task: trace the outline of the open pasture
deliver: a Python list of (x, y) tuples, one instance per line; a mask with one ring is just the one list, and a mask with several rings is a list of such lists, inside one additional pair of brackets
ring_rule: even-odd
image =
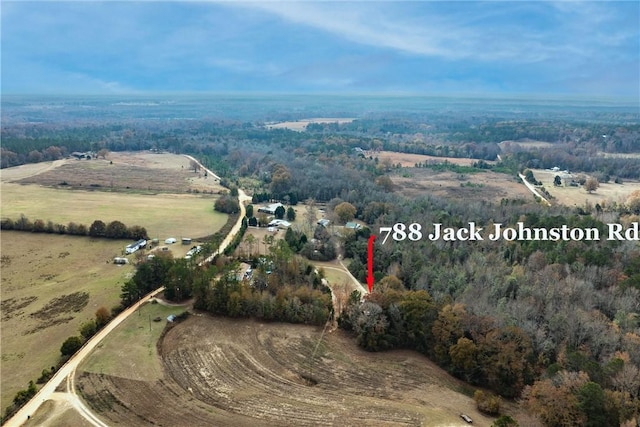
[(462, 174), (449, 171), (436, 171), (426, 168), (411, 168), (403, 170), (403, 176), (396, 175), (391, 177), (397, 191), (408, 197), (418, 197), (428, 195), (461, 199), (472, 201), (489, 201), (500, 202), (502, 198), (533, 200), (533, 196), (521, 182), (516, 177), (490, 171), (479, 171), (475, 173), (466, 173)]
[[(554, 198), (551, 202), (569, 206), (579, 206), (584, 207), (587, 202), (592, 205), (599, 204), (602, 206), (609, 205), (613, 202), (618, 204), (625, 203), (626, 200), (633, 191), (640, 190), (640, 182), (636, 181), (624, 180), (622, 184), (617, 184), (612, 181), (607, 183), (600, 183), (598, 188), (590, 194), (581, 186), (576, 187), (570, 186), (554, 186), (554, 177), (560, 173), (549, 170), (535, 169), (532, 171), (536, 179), (541, 182), (547, 190)], [(573, 173), (574, 177), (580, 173)]]
[(532, 140), (525, 140), (517, 141), (507, 140), (499, 143), (500, 148), (507, 151), (512, 150), (527, 150), (544, 148), (548, 148), (553, 146), (554, 144), (549, 142)]
[(111, 192), (57, 189), (35, 185), (22, 185), (11, 183), (2, 184), (2, 216), (15, 219), (23, 214), (32, 221), (36, 219), (49, 220), (55, 223), (67, 224), (72, 221), (89, 227), (93, 221), (98, 219), (108, 223), (114, 220), (122, 221), (126, 226), (139, 225), (145, 227), (150, 237), (158, 237), (162, 239), (169, 237), (201, 237), (213, 234), (223, 226), (226, 220), (226, 215), (213, 211), (215, 196), (188, 194), (160, 194), (152, 195)]
[(350, 118), (312, 118), (310, 119), (304, 119), (293, 121), (288, 121), (276, 123), (271, 123), (264, 126), (268, 129), (287, 129), (297, 131), (305, 131), (308, 125), (314, 123), (320, 124), (327, 123), (337, 123), (339, 124), (352, 122), (356, 119)]
[(3, 409), (8, 406), (17, 391), (26, 387), (29, 380), (36, 380), (44, 369), (56, 365), (60, 355), (59, 348), (68, 336), (77, 335), (81, 324), (95, 318), (95, 311), (102, 306), (109, 309), (118, 304), (121, 286), (134, 271), (131, 265), (117, 266), (110, 262), (116, 256), (120, 254), (125, 242), (103, 239), (91, 239), (87, 237), (51, 235), (4, 231), (1, 238), (2, 265), (1, 288), (0, 292), (2, 308), (2, 349), (1, 404)]
[(145, 381), (153, 381), (163, 377), (162, 365), (157, 350), (156, 345), (167, 323), (167, 317), (172, 314), (177, 315), (185, 311), (185, 306), (166, 305), (158, 302), (154, 303), (150, 302), (145, 304), (106, 337), (88, 358), (83, 363), (79, 369), (83, 371), (104, 374)]
[[(110, 153), (106, 160), (61, 160), (5, 169), (1, 173), (2, 217), (15, 219), (23, 214), (32, 221), (38, 219), (63, 224), (74, 222), (88, 226), (97, 218), (107, 223), (117, 219), (128, 226), (137, 225), (144, 226), (151, 237), (195, 238), (211, 235), (219, 230), (226, 221), (226, 216), (213, 210), (215, 195), (221, 188), (215, 179), (189, 169), (190, 161), (184, 156), (148, 153)], [(43, 370), (57, 364), (61, 344), (68, 336), (78, 335), (79, 325), (93, 318), (99, 306), (111, 308), (119, 303), (120, 287), (134, 271), (132, 266), (115, 266), (111, 262), (115, 256), (120, 256), (128, 241), (7, 231), (2, 233), (2, 386), (1, 405), (4, 410), (17, 391), (25, 388), (29, 380), (36, 380)], [(103, 182), (106, 173), (117, 169), (118, 185), (111, 188)], [(182, 256), (188, 248), (179, 244), (171, 247), (176, 256)], [(160, 186), (156, 190), (148, 191), (150, 184)], [(69, 185), (58, 185), (65, 180)]]
[(427, 155), (406, 153), (387, 151), (381, 151), (376, 153), (368, 153), (371, 155), (378, 158), (380, 162), (389, 162), (393, 165), (399, 164), (403, 167), (414, 167), (416, 163), (422, 163), (426, 162), (431, 163), (444, 163), (445, 161), (451, 164), (462, 166), (471, 166), (473, 163), (479, 161), (476, 159), (448, 157), (439, 157)]
[(190, 169), (190, 160), (180, 155), (143, 152), (126, 152), (122, 153), (109, 153), (106, 160), (66, 160), (9, 168), (2, 171), (2, 217), (16, 218), (23, 214), (32, 220), (39, 219), (65, 224), (71, 221), (89, 226), (96, 219), (109, 223), (115, 219), (129, 226), (138, 225), (145, 227), (150, 237), (188, 237), (197, 238), (213, 234), (223, 226), (227, 216), (213, 211), (216, 194), (223, 189), (214, 177), (207, 177)]
[(319, 344), (323, 328), (196, 315), (170, 329), (160, 344), (164, 377), (154, 380), (143, 380), (104, 373), (81, 372), (77, 383), (83, 396), (102, 419), (108, 424), (133, 426), (154, 425), (222, 425), (245, 426), (278, 425), (440, 425), (444, 426), (463, 425), (458, 415), (463, 412), (471, 416), (477, 426), (489, 426), (493, 420), (477, 412), (473, 399), (460, 392), (465, 386), (424, 357), (412, 351), (369, 353), (358, 348), (352, 338), (339, 330), (326, 334)]
[(215, 193), (225, 190), (216, 178), (207, 176), (201, 171), (194, 171), (187, 157), (174, 154), (161, 154), (149, 152), (114, 152), (108, 154), (106, 159), (78, 160), (68, 159), (22, 166), (3, 170), (3, 182), (11, 181), (23, 184), (37, 184), (47, 186), (110, 191), (138, 192), (152, 194), (161, 192), (172, 193), (184, 193), (196, 190), (200, 192)]

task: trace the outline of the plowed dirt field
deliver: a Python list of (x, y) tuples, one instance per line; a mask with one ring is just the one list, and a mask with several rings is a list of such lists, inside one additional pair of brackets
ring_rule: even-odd
[(317, 344), (323, 329), (305, 326), (230, 319), (199, 315), (190, 317), (167, 332), (158, 347), (164, 372), (163, 378), (153, 381), (143, 381), (95, 373), (82, 373), (77, 381), (78, 389), (98, 415), (110, 425), (205, 426), (319, 425), (366, 426), (390, 425), (459, 426), (466, 425), (458, 415), (464, 412), (473, 418), (475, 426), (488, 426), (493, 421), (477, 412), (472, 399), (461, 393), (463, 384), (449, 376), (423, 356), (411, 351), (396, 351), (384, 353), (368, 353), (358, 348), (353, 339), (340, 331), (329, 333)]

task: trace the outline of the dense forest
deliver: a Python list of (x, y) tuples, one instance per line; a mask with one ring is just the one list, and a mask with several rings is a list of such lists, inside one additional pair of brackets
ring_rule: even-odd
[[(471, 220), (484, 228), (496, 223), (513, 226), (519, 221), (530, 227), (570, 227), (605, 229), (608, 222), (629, 225), (640, 220), (640, 194), (616, 206), (590, 210), (558, 206), (545, 207), (532, 200), (472, 201), (429, 196), (408, 198), (395, 192), (389, 178), (397, 166), (376, 160), (375, 150), (384, 150), (494, 160), (501, 154), (501, 172), (514, 174), (530, 167), (560, 167), (597, 174), (602, 178), (640, 178), (639, 159), (622, 155), (640, 152), (640, 126), (635, 115), (584, 114), (584, 121), (572, 116), (514, 116), (468, 114), (376, 114), (344, 124), (313, 124), (304, 132), (265, 128), (262, 122), (206, 120), (73, 127), (44, 124), (3, 126), (2, 167), (58, 158), (75, 151), (154, 149), (193, 154), (223, 177), (227, 185), (243, 188), (254, 196), (254, 201), (276, 200), (292, 206), (301, 201), (320, 202), (335, 219), (344, 214), (368, 225), (364, 228), (332, 237), (310, 226), (308, 238), (290, 231), (284, 240), (271, 243), (268, 257), (247, 257), (256, 273), (251, 286), (238, 275), (236, 259), (220, 256), (209, 270), (183, 260), (157, 257), (140, 265), (135, 276), (122, 287), (123, 304), (127, 305), (163, 282), (171, 299), (195, 298), (195, 307), (218, 314), (322, 325), (331, 315), (331, 298), (322, 282), (322, 274), (296, 252), (312, 258), (311, 237), (326, 260), (342, 254), (355, 277), (366, 283), (367, 239), (383, 226), (414, 223), (461, 227)], [(617, 426), (640, 415), (640, 250), (636, 241), (422, 241), (376, 243), (374, 251), (374, 290), (369, 296), (351, 295), (338, 323), (353, 334), (359, 345), (371, 352), (406, 347), (423, 353), (454, 375), (506, 399), (517, 399), (546, 426)], [(479, 407), (491, 414), (501, 413), (498, 397), (478, 397)], [(549, 144), (526, 149), (504, 141), (543, 141)], [(611, 158), (601, 153), (622, 154)], [(478, 161), (477, 168), (490, 167)]]
[[(617, 115), (610, 123), (605, 120), (611, 113), (572, 115), (566, 118), (544, 115), (539, 119), (509, 115), (491, 115), (467, 112), (454, 114), (407, 114), (403, 116), (372, 114), (349, 123), (311, 123), (304, 132), (264, 127), (264, 121), (244, 121), (221, 119), (127, 122), (82, 124), (77, 126), (52, 123), (4, 123), (1, 132), (2, 141), (1, 168), (67, 157), (73, 152), (97, 152), (102, 149), (117, 151), (153, 149), (218, 157), (228, 156), (220, 173), (243, 166), (237, 157), (229, 156), (237, 147), (260, 146), (261, 159), (271, 151), (287, 147), (292, 155), (298, 156), (310, 153), (332, 156), (351, 153), (357, 147), (367, 150), (386, 150), (427, 155), (495, 160), (500, 155), (504, 158), (514, 156), (516, 164), (537, 168), (548, 168), (560, 165), (565, 169), (598, 174), (602, 177), (640, 178), (640, 163), (636, 158), (604, 156), (638, 153), (640, 149), (640, 127), (635, 116), (629, 113)], [(543, 141), (550, 145), (523, 149), (516, 142)]]

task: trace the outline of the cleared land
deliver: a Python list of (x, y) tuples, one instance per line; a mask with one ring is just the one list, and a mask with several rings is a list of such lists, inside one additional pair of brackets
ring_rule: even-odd
[[(111, 153), (106, 160), (63, 160), (3, 169), (1, 175), (2, 217), (16, 218), (23, 214), (32, 220), (39, 219), (65, 224), (72, 221), (89, 226), (96, 218), (106, 222), (118, 220), (128, 225), (144, 225), (151, 237), (159, 237), (162, 245), (166, 237), (189, 237), (196, 238), (213, 234), (226, 222), (226, 216), (213, 211), (215, 196), (221, 188), (215, 179), (189, 169), (190, 162), (186, 157), (169, 154), (139, 153)], [(93, 318), (98, 306), (110, 308), (118, 304), (121, 285), (133, 271), (133, 266), (115, 266), (111, 262), (115, 256), (120, 256), (128, 242), (84, 237), (12, 232), (2, 232), (2, 383), (1, 407), (6, 408), (18, 390), (26, 388), (28, 381), (37, 379), (43, 370), (57, 364), (61, 344), (68, 336), (77, 335), (80, 324)], [(178, 244), (169, 246), (175, 256), (183, 256), (189, 247)], [(118, 177), (113, 189), (104, 184), (109, 172)], [(150, 185), (158, 187), (149, 192)], [(68, 185), (58, 186), (65, 180)]]
[(433, 195), (443, 197), (451, 197), (473, 201), (492, 200), (498, 203), (502, 198), (532, 200), (533, 196), (526, 187), (515, 177), (490, 171), (479, 171), (475, 173), (466, 173), (462, 174), (449, 171), (437, 171), (426, 168), (407, 168), (402, 171), (402, 176), (391, 176), (392, 182), (397, 186), (396, 190), (409, 197), (417, 197), (427, 195)]
[(640, 153), (611, 153), (599, 152), (598, 155), (607, 158), (631, 158), (640, 159)]
[(248, 320), (234, 320), (203, 315), (193, 316), (169, 330), (160, 345), (163, 378), (146, 381), (130, 377), (121, 369), (118, 375), (83, 372), (77, 382), (86, 400), (108, 424), (139, 426), (152, 424), (177, 426), (206, 425), (409, 425), (446, 426), (463, 425), (458, 415), (463, 412), (474, 418), (474, 425), (489, 426), (492, 420), (478, 413), (472, 399), (460, 393), (464, 388), (464, 384), (452, 378), (421, 355), (410, 351), (396, 351), (384, 353), (368, 353), (358, 348), (352, 338), (339, 331), (325, 335), (312, 362), (311, 355), (321, 335), (321, 328), (282, 324), (266, 324)]
[[(548, 170), (538, 169), (534, 169), (533, 173), (536, 179), (542, 183), (549, 193), (553, 196), (552, 203), (557, 203), (569, 206), (584, 206), (588, 201), (593, 207), (597, 203), (602, 206), (609, 205), (613, 202), (620, 204), (625, 202), (628, 197), (633, 191), (640, 190), (640, 182), (626, 180), (621, 184), (616, 184), (612, 182), (600, 184), (596, 191), (589, 194), (582, 186), (576, 187), (566, 186), (554, 186), (554, 177), (560, 173)], [(574, 177), (581, 173), (573, 173)]]
[(17, 219), (22, 213), (31, 220), (40, 219), (45, 221), (50, 220), (56, 223), (66, 224), (72, 221), (89, 227), (93, 221), (98, 219), (108, 223), (114, 220), (120, 221), (128, 226), (140, 225), (145, 227), (150, 237), (158, 237), (162, 239), (169, 237), (201, 237), (211, 235), (221, 228), (226, 221), (226, 215), (213, 211), (215, 197), (211, 196), (180, 194), (169, 194), (149, 195), (76, 190), (63, 190), (33, 185), (2, 184), (2, 216)]
[(473, 163), (478, 161), (478, 159), (446, 157), (440, 157), (425, 155), (396, 152), (386, 151), (382, 151), (368, 154), (378, 158), (380, 162), (387, 161), (391, 162), (391, 164), (396, 165), (399, 163), (402, 167), (414, 167), (416, 163), (420, 163), (429, 162), (438, 163), (449, 162), (447, 163), (463, 166), (471, 166)]
[(36, 380), (43, 370), (57, 364), (61, 344), (67, 337), (79, 334), (78, 329), (82, 323), (95, 317), (96, 310), (102, 306), (110, 308), (118, 304), (121, 285), (133, 271), (133, 266), (117, 266), (109, 262), (122, 251), (125, 242), (102, 239), (91, 239), (83, 237), (36, 234), (4, 231), (1, 240), (2, 262), (1, 288), (0, 293), (2, 303), (2, 351), (1, 402), (2, 408), (8, 406), (17, 391), (26, 387), (29, 380)]
[(157, 352), (156, 345), (167, 323), (167, 317), (172, 314), (177, 315), (185, 311), (185, 306), (169, 306), (158, 303), (147, 303), (122, 323), (116, 330), (106, 337), (80, 367), (82, 371), (116, 376), (145, 381), (154, 381), (163, 377), (162, 364)]
[(71, 221), (89, 226), (97, 218), (107, 223), (116, 219), (129, 226), (140, 225), (146, 228), (150, 236), (164, 239), (168, 237), (203, 237), (213, 234), (223, 226), (227, 216), (213, 211), (216, 195), (222, 188), (215, 179), (189, 169), (189, 160), (183, 156), (168, 154), (144, 153), (111, 153), (107, 160), (67, 160), (2, 170), (2, 217), (16, 218), (23, 214), (32, 220), (39, 219), (65, 224)]
[(513, 150), (514, 149), (529, 149), (546, 148), (551, 147), (555, 144), (549, 142), (532, 140), (516, 141), (511, 140), (507, 140), (501, 142), (498, 144), (502, 150), (509, 149)]
[[(534, 198), (525, 186), (515, 177), (505, 174), (479, 169), (473, 173), (462, 173), (446, 170), (434, 170), (430, 168), (414, 168), (417, 163), (427, 163), (440, 164), (446, 162), (452, 165), (461, 166), (472, 166), (478, 159), (429, 156), (425, 155), (383, 151), (370, 154), (381, 161), (393, 165), (400, 164), (403, 168), (398, 175), (391, 175), (392, 182), (396, 186), (395, 190), (406, 196), (411, 198), (429, 195), (458, 198), (468, 200), (492, 200), (498, 202), (503, 198), (514, 199), (522, 198), (529, 199)], [(495, 162), (486, 162), (492, 164)]]
[(308, 124), (315, 123), (337, 123), (339, 124), (352, 122), (356, 119), (352, 118), (312, 118), (310, 119), (303, 119), (295, 121), (288, 121), (277, 123), (271, 123), (264, 126), (268, 129), (277, 129), (284, 128), (296, 131), (305, 131)]

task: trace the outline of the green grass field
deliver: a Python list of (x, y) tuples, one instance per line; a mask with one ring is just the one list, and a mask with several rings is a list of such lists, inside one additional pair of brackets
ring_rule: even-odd
[[(44, 369), (56, 365), (59, 359), (61, 343), (69, 336), (78, 335), (81, 324), (95, 317), (96, 310), (102, 306), (110, 309), (119, 303), (120, 288), (134, 270), (132, 265), (117, 266), (108, 261), (120, 253), (125, 242), (76, 236), (65, 236), (4, 231), (1, 238), (2, 268), (0, 295), (2, 303), (1, 360), (2, 364), (1, 387), (1, 401), (2, 409), (9, 405), (17, 391), (26, 387), (29, 380), (36, 380)], [(89, 298), (80, 298), (85, 292)]]
[[(177, 315), (185, 311), (185, 307), (170, 307), (159, 304), (147, 303), (114, 330), (82, 364), (79, 369), (83, 371), (104, 374), (145, 381), (152, 381), (162, 377), (162, 369), (160, 360), (156, 349), (156, 345), (167, 322), (166, 318), (171, 314)], [(161, 321), (153, 321), (159, 316)]]
[(15, 219), (23, 214), (31, 220), (41, 219), (45, 221), (51, 220), (55, 223), (67, 224), (71, 221), (89, 226), (93, 221), (98, 219), (108, 223), (114, 220), (119, 220), (128, 226), (137, 225), (145, 227), (150, 237), (158, 237), (162, 239), (169, 237), (201, 237), (213, 234), (221, 228), (226, 221), (226, 215), (213, 211), (215, 196), (188, 194), (167, 194), (147, 195), (132, 193), (57, 189), (31, 185), (23, 185), (11, 183), (2, 183), (2, 217)]

